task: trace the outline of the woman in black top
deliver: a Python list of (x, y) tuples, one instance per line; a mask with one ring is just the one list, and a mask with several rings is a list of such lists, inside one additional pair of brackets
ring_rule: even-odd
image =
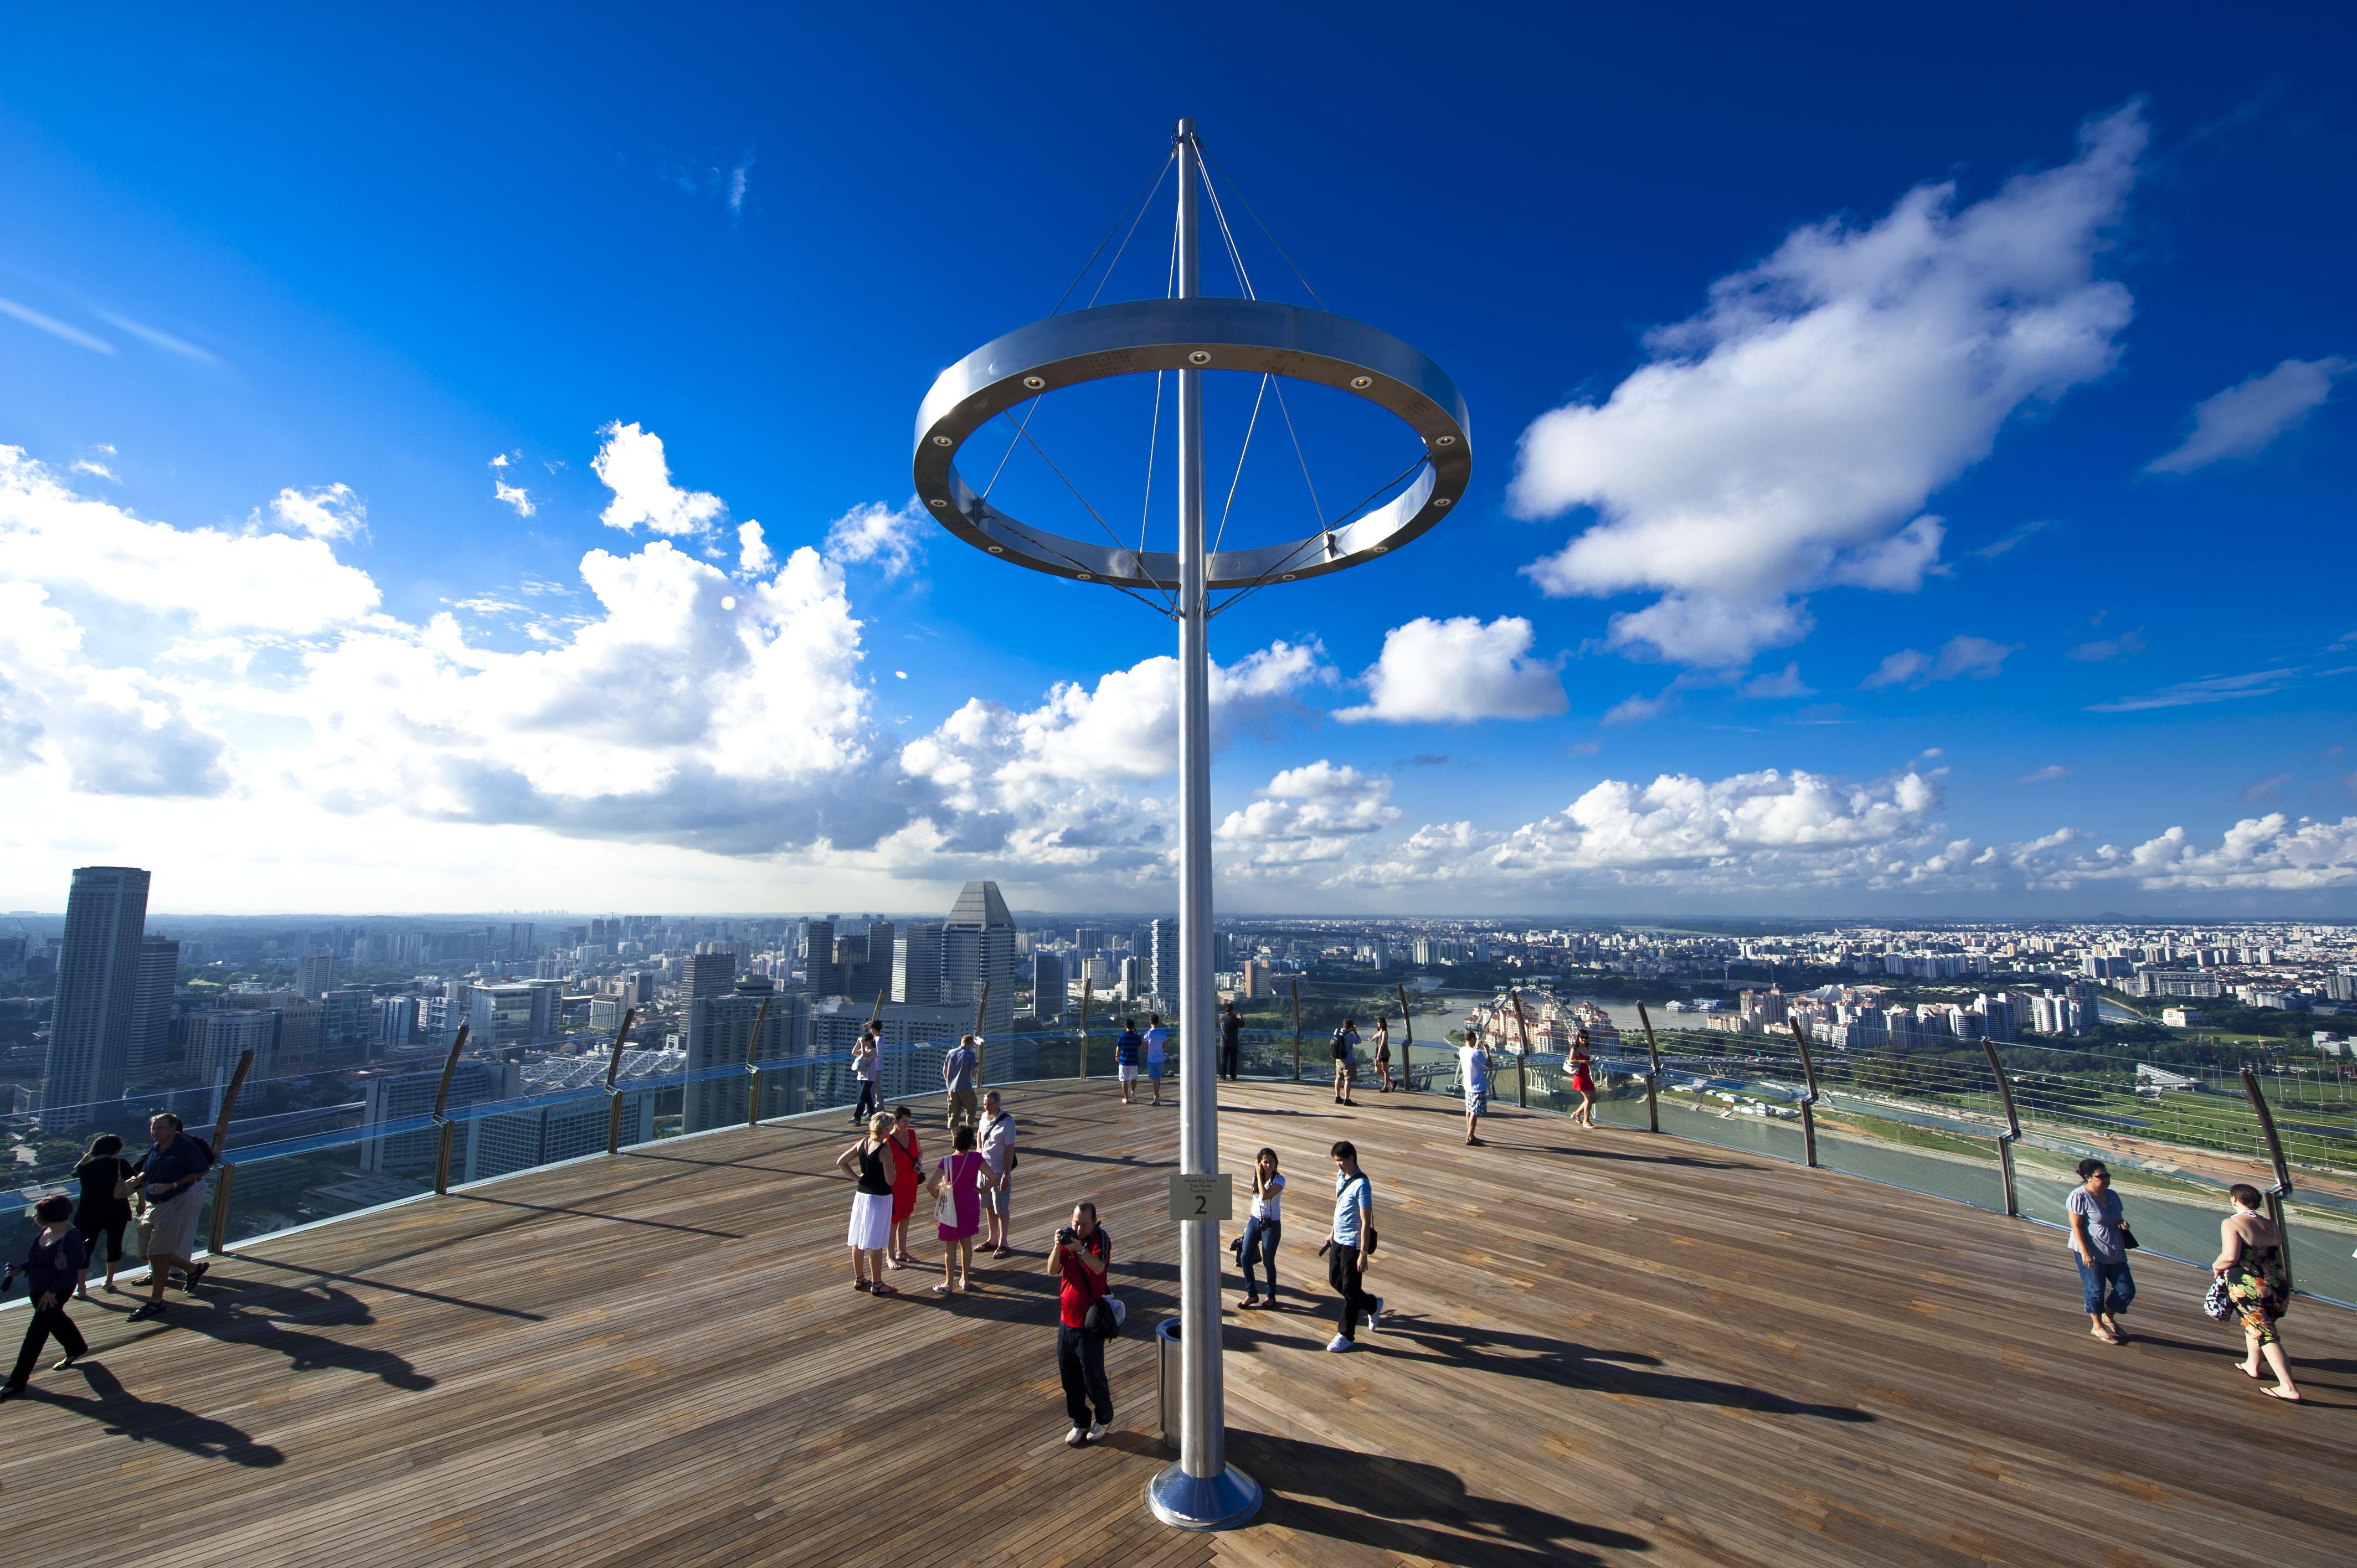
[[(124, 1231), (133, 1216), (129, 1199), (117, 1196), (120, 1184), (133, 1174), (131, 1165), (121, 1157), (123, 1140), (111, 1133), (94, 1136), (73, 1173), (81, 1186), (81, 1197), (73, 1217), (73, 1227), (83, 1237), (91, 1262), (95, 1262), (102, 1239), (106, 1249), (104, 1290), (119, 1294), (113, 1274), (122, 1258)], [(90, 1299), (85, 1280), (77, 1292), (81, 1299)]]
[(32, 1241), (23, 1263), (10, 1266), (0, 1284), (2, 1290), (22, 1272), (34, 1306), (13, 1372), (0, 1385), (0, 1400), (21, 1393), (48, 1338), (56, 1337), (66, 1354), (51, 1369), (63, 1371), (89, 1351), (88, 1344), (64, 1310), (87, 1265), (81, 1236), (70, 1225), (73, 1201), (62, 1194), (52, 1194), (36, 1203), (33, 1214), (43, 1228)]

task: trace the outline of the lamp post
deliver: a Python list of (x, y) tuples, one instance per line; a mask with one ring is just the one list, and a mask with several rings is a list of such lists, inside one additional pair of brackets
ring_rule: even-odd
[[(1222, 609), (1210, 596), (1338, 571), (1383, 554), (1430, 529), (1459, 500), (1470, 478), (1470, 452), (1462, 395), (1435, 363), (1396, 338), (1340, 316), (1250, 298), (1206, 297), (1200, 289), (1200, 197), (1208, 188), (1193, 121), (1180, 120), (1172, 141), (1178, 182), (1172, 295), (1054, 315), (986, 344), (942, 373), (919, 409), (913, 469), (917, 495), (949, 531), (987, 553), (1051, 575), (1159, 596), (1178, 628), (1180, 1173), (1210, 1176), (1218, 1173), (1217, 1041), (1211, 945), (1210, 620)], [(954, 463), (960, 448), (985, 424), (1052, 390), (1126, 373), (1177, 372), (1178, 549), (1166, 553), (1060, 536), (1014, 518), (968, 484)], [(1206, 553), (1201, 377), (1210, 369), (1321, 382), (1384, 407), (1407, 424), (1423, 443), (1419, 458), (1372, 498), (1300, 541)], [(1246, 1522), (1260, 1508), (1261, 1487), (1225, 1460), (1218, 1223), (1211, 1219), (1181, 1222), (1181, 1457), (1147, 1484), (1147, 1503), (1165, 1523), (1189, 1529), (1222, 1529)]]

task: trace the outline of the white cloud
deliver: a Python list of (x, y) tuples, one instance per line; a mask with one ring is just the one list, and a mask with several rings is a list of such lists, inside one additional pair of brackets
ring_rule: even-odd
[(864, 503), (831, 522), (825, 539), (825, 552), (837, 561), (876, 564), (887, 578), (897, 578), (909, 571), (921, 552), (924, 539), (933, 526), (912, 498), (897, 510), (879, 503)]
[(2293, 683), (2304, 671), (2295, 666), (2204, 678), (2172, 684), (2153, 693), (2089, 705), (2087, 712), (2125, 713), (2215, 703), (2270, 695)]
[(614, 496), (601, 514), (602, 522), (627, 532), (644, 522), (653, 532), (673, 537), (706, 533), (725, 510), (724, 503), (712, 493), (678, 489), (672, 482), (662, 439), (635, 424), (614, 422), (600, 429), (606, 443), (591, 461), (593, 472)]
[(1534, 632), (1529, 620), (1504, 616), (1487, 624), (1469, 615), (1442, 621), (1422, 617), (1388, 631), (1379, 660), (1361, 676), (1371, 693), (1367, 704), (1340, 710), (1334, 716), (1345, 722), (1468, 722), (1480, 719), (1537, 717), (1561, 713), (1568, 706), (1555, 661), (1529, 658)]
[(2068, 650), (2067, 656), (2075, 660), (2090, 662), (2122, 660), (2142, 653), (2147, 649), (2140, 628), (2124, 633), (2115, 639), (2099, 639), (2074, 646)]
[(495, 499), (512, 508), (518, 516), (527, 518), (534, 515), (538, 509), (524, 488), (509, 484), (503, 475), (511, 467), (510, 454), (500, 453), (489, 464), (493, 472)]
[(1651, 336), (1652, 359), (1599, 403), (1576, 403), (1540, 416), (1525, 432), (1509, 499), (1518, 515), (1539, 517), (1591, 506), (1600, 518), (1562, 550), (1528, 569), (1552, 595), (1661, 594), (1653, 606), (1613, 618), (1612, 640), (1693, 665), (1725, 666), (1805, 635), (1811, 623), (1800, 596), (1832, 584), (1909, 591), (1936, 564), (1943, 528), (1922, 510), (1932, 495), (1986, 455), (2008, 417), (2109, 371), (2132, 306), (2124, 286), (2094, 277), (2095, 260), (2123, 213), (2147, 131), (2134, 105), (2085, 126), (2073, 162), (2010, 180), (1994, 196), (1957, 209), (1953, 182), (1918, 188), (1867, 229), (1834, 219), (1794, 231), (1764, 263), (1716, 283), (1704, 313)]
[(2292, 892), (2357, 886), (2357, 815), (2331, 822), (2274, 812), (2241, 820), (2223, 832), (2215, 848), (2202, 848), (2179, 825), (2126, 851), (2107, 843), (2084, 855), (2061, 853), (2080, 836), (2067, 831), (2013, 849), (2010, 857), (2032, 889), (2069, 888), (2089, 883), (2128, 882), (2148, 891), (2256, 891)]
[(283, 489), (270, 504), (270, 510), (278, 523), (323, 540), (349, 538), (360, 533), (365, 526), (366, 507), (349, 485), (339, 482), (306, 492), (291, 488)]
[(2017, 781), (2025, 784), (2050, 781), (2072, 776), (2071, 769), (2059, 765), (2049, 765), (2020, 777)]
[(740, 574), (757, 576), (770, 572), (775, 565), (774, 554), (767, 543), (762, 527), (758, 521), (748, 521), (738, 528)]
[(1945, 643), (1936, 657), (1913, 649), (1902, 650), (1887, 657), (1860, 685), (1869, 689), (1902, 683), (1914, 690), (1932, 682), (1966, 677), (1978, 680), (1993, 678), (2001, 672), (2003, 662), (2019, 646), (2003, 644), (1975, 636), (1958, 636)]
[(113, 796), (213, 796), (229, 785), (221, 763), (223, 741), (194, 721), (178, 693), (138, 671), (100, 667), (83, 651), (84, 628), (51, 603), (38, 583), (0, 581), (0, 777), (46, 766), (60, 768), (64, 784), (74, 791)]
[(2194, 428), (2179, 446), (2147, 464), (2148, 472), (2183, 474), (2223, 459), (2254, 456), (2329, 399), (2336, 381), (2357, 368), (2357, 361), (2333, 357), (2304, 361), (2287, 359), (2273, 369), (2211, 396), (2194, 406)]
[(118, 477), (106, 464), (91, 458), (77, 458), (70, 466), (70, 471), (87, 475), (109, 480), (117, 480)]
[(93, 313), (117, 328), (175, 354), (207, 364), (220, 364), (220, 359), (210, 351), (174, 335), (112, 311), (98, 308)]
[(97, 353), (112, 356), (118, 352), (113, 345), (13, 300), (0, 296), (0, 313), (71, 344)]
[(1393, 781), (1387, 777), (1368, 778), (1357, 769), (1321, 758), (1315, 763), (1278, 772), (1260, 793), (1263, 798), (1228, 815), (1214, 831), (1226, 875), (1290, 874), (1300, 867), (1340, 861), (1359, 840), (1396, 822), (1402, 813), (1389, 802)]
[(1807, 697), (1816, 693), (1799, 678), (1797, 661), (1789, 663), (1781, 672), (1756, 676), (1743, 683), (1738, 690), (1743, 697), (1757, 699), (1787, 699)]

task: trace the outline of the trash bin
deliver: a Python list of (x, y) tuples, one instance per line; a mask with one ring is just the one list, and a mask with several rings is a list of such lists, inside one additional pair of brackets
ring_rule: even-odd
[(1161, 1437), (1164, 1446), (1175, 1452), (1180, 1445), (1183, 1370), (1180, 1342), (1181, 1322), (1176, 1317), (1158, 1322), (1155, 1331), (1158, 1377), (1158, 1406)]

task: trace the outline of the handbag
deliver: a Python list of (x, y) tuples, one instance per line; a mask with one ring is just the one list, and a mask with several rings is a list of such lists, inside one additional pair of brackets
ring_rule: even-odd
[(2213, 1321), (2225, 1322), (2234, 1316), (2235, 1309), (2225, 1276), (2214, 1276), (2202, 1300), (2202, 1308), (2206, 1316)]
[(959, 1223), (955, 1185), (956, 1174), (956, 1156), (952, 1155), (942, 1162), (940, 1170), (940, 1183), (935, 1203), (935, 1218), (938, 1224), (954, 1230)]
[(2132, 1229), (2124, 1222), (2120, 1228), (2121, 1243), (2124, 1250), (2139, 1250), (2140, 1245)]
[[(1105, 1340), (1118, 1337), (1125, 1318), (1125, 1305), (1110, 1294), (1109, 1285), (1103, 1294), (1095, 1294), (1083, 1318), (1082, 1330)], [(1096, 1288), (1089, 1269), (1082, 1263), (1082, 1275), (1085, 1284), (1093, 1292)]]

